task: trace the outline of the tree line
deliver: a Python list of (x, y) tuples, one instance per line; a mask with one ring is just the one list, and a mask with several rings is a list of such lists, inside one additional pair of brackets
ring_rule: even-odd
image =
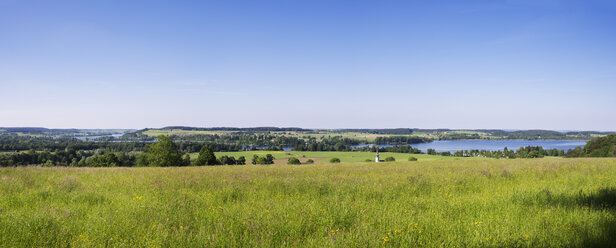
[[(237, 158), (224, 156), (217, 160), (212, 149), (208, 146), (202, 146), (198, 158), (193, 162), (187, 153), (181, 151), (173, 139), (167, 136), (159, 136), (157, 142), (145, 145), (144, 152), (135, 152), (115, 151), (102, 149), (90, 150), (75, 150), (73, 146), (66, 146), (63, 150), (57, 149), (53, 151), (37, 151), (33, 149), (23, 152), (13, 152), (0, 155), (0, 166), (19, 166), (32, 165), (55, 166), (94, 167), (135, 166), (176, 166), (199, 165), (216, 165), (223, 164), (234, 165), (245, 164), (246, 161), (244, 157)], [(63, 140), (58, 142), (62, 144)]]

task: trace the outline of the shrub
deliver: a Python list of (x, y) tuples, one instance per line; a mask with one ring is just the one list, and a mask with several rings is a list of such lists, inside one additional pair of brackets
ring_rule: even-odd
[(389, 157), (385, 158), (385, 161), (387, 162), (391, 162), (395, 161), (395, 158), (393, 157)]
[(333, 158), (332, 158), (328, 161), (331, 163), (340, 163), (340, 159), (335, 157)]
[(374, 160), (370, 159), (365, 159), (364, 162), (371, 162)]
[(314, 163), (314, 160), (313, 159), (310, 159), (306, 160), (306, 163)]
[(287, 164), (293, 165), (297, 165), (301, 164), (300, 160), (294, 157), (290, 157), (288, 160)]
[(267, 164), (272, 164), (275, 162), (272, 160), (276, 159), (270, 154), (266, 154), (266, 156), (265, 157), (261, 157), (255, 154), (256, 155), (253, 155), (252, 163), (253, 165), (260, 164), (260, 165)]
[(416, 157), (410, 156), (408, 159), (408, 161), (417, 161), (418, 159)]

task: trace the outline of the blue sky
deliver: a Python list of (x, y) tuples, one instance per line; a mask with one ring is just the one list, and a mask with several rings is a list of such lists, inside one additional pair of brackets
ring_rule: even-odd
[(309, 128), (474, 128), (581, 130), (616, 130), (616, 1), (559, 1), (555, 0), (483, 1), (137, 1), (32, 1), (0, 0), (0, 126), (39, 126), (57, 128), (139, 128), (178, 125), (207, 127), (216, 126), (293, 126)]

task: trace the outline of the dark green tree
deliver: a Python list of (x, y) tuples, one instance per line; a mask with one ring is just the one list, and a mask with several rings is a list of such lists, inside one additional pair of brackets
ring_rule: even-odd
[(190, 155), (189, 154), (185, 154), (183, 158), (183, 165), (185, 166), (189, 166), (191, 163)]
[(201, 149), (199, 153), (199, 155), (195, 162), (195, 165), (217, 165), (220, 163), (219, 162), (216, 158), (213, 151), (212, 150), (208, 145), (204, 145)]
[(146, 147), (146, 158), (148, 166), (159, 166), (163, 167), (168, 166), (180, 166), (184, 165), (184, 161), (182, 158), (182, 153), (178, 149), (172, 138), (168, 136), (162, 135), (158, 137), (158, 141)]

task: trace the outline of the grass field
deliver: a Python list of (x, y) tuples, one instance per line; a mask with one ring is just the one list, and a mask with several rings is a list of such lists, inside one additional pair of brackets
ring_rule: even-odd
[(0, 247), (335, 247), (601, 247), (613, 245), (616, 240), (616, 159), (570, 159), (558, 158), (499, 160), (495, 159), (423, 160), (415, 162), (375, 163), (351, 163), (291, 166), (286, 165), (155, 168), (52, 168), (28, 167), (0, 169)]
[[(264, 156), (267, 154), (271, 154), (276, 158), (275, 163), (278, 164), (286, 164), (289, 157), (297, 157), (301, 162), (305, 162), (308, 159), (313, 159), (317, 164), (322, 163), (328, 163), (329, 159), (335, 157), (339, 158), (343, 162), (364, 162), (367, 158), (374, 162), (376, 153), (372, 152), (347, 152), (325, 151), (314, 152), (308, 151), (259, 151), (226, 152), (218, 152), (214, 154), (218, 157), (225, 155), (228, 156), (232, 156), (236, 158), (243, 156), (249, 161), (252, 159), (253, 155)], [(445, 160), (476, 159), (477, 158), (463, 158), (444, 156), (436, 156), (424, 154), (392, 153), (384, 152), (380, 154), (380, 159), (383, 160), (388, 157), (394, 157), (398, 161), (407, 161), (410, 156), (415, 157), (422, 161)], [(191, 153), (191, 158), (195, 159), (198, 157), (198, 153)]]

